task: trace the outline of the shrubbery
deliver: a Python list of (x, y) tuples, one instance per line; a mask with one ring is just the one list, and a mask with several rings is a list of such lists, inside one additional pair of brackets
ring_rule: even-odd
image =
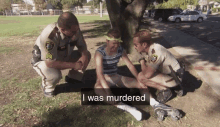
[(212, 8), (212, 12), (220, 12), (220, 7), (216, 8)]
[(163, 3), (157, 5), (156, 8), (180, 8), (184, 10), (185, 9), (187, 9), (187, 5), (193, 5), (197, 6), (198, 5), (198, 1), (200, 0), (168, 0), (167, 2), (163, 2)]

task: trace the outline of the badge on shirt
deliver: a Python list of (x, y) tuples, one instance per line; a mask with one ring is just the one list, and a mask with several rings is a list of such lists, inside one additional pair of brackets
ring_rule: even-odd
[(47, 41), (45, 46), (48, 51), (52, 50), (54, 46), (54, 42), (52, 42), (48, 41), (48, 43)]
[(151, 55), (151, 58), (150, 59), (153, 63), (157, 61), (158, 56), (155, 54)]

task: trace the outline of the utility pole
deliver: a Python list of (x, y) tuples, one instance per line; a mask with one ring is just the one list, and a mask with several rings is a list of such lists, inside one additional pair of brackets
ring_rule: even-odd
[(207, 10), (209, 10), (209, 0), (207, 0)]
[(29, 12), (28, 7), (26, 2), (25, 1), (26, 9), (29, 16)]
[(100, 17), (103, 17), (102, 10), (102, 1), (100, 1)]
[(77, 7), (77, 12), (79, 16), (79, 0), (78, 0)]

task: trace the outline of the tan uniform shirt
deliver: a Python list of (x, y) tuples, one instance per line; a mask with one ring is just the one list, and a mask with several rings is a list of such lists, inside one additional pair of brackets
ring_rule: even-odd
[(52, 24), (49, 24), (42, 32), (37, 39), (35, 45), (37, 45), (39, 48), (41, 52), (41, 60), (51, 59), (52, 60), (65, 61), (69, 61), (71, 58), (71, 54), (75, 46), (80, 47), (86, 47), (86, 44), (80, 42), (84, 41), (81, 31), (79, 30), (76, 35), (73, 36), (75, 37), (69, 38), (64, 36), (64, 34), (62, 34), (58, 28), (57, 22)]
[(148, 52), (145, 56), (145, 60), (147, 61), (147, 65), (151, 66), (152, 67), (157, 70), (158, 70), (162, 73), (166, 74), (170, 74), (171, 72), (168, 65), (171, 65), (174, 71), (177, 71), (180, 67), (180, 66), (177, 60), (176, 59), (166, 48), (159, 44), (155, 43), (153, 43), (150, 47)]

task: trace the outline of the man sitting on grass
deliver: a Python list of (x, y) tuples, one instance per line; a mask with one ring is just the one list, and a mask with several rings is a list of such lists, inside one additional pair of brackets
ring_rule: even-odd
[[(113, 96), (112, 92), (110, 88), (115, 87), (119, 87), (124, 88), (122, 87), (131, 88), (137, 88), (139, 89), (141, 94), (145, 96), (152, 107), (153, 107), (156, 114), (160, 114), (161, 111), (168, 115), (170, 111), (171, 112), (176, 111), (176, 110), (172, 108), (158, 102), (151, 96), (146, 86), (141, 83), (137, 80), (138, 74), (137, 70), (136, 69), (129, 59), (127, 55), (125, 50), (121, 47), (120, 42), (122, 42), (120, 33), (118, 30), (114, 29), (110, 29), (107, 34), (106, 39), (106, 44), (100, 47), (96, 50), (95, 57), (96, 66), (97, 80), (95, 86), (95, 91), (98, 95), (106, 97), (107, 96)], [(133, 115), (138, 121), (142, 119), (142, 113), (135, 108), (125, 104), (122, 102), (116, 103), (118, 102), (112, 101), (106, 101), (106, 102), (115, 106), (120, 109), (127, 111)], [(118, 64), (120, 57), (124, 61), (131, 72), (135, 78), (132, 78), (124, 76), (117, 74), (118, 67), (117, 66), (117, 62)], [(150, 82), (153, 83), (155, 82)], [(180, 116), (175, 116), (178, 117)]]

